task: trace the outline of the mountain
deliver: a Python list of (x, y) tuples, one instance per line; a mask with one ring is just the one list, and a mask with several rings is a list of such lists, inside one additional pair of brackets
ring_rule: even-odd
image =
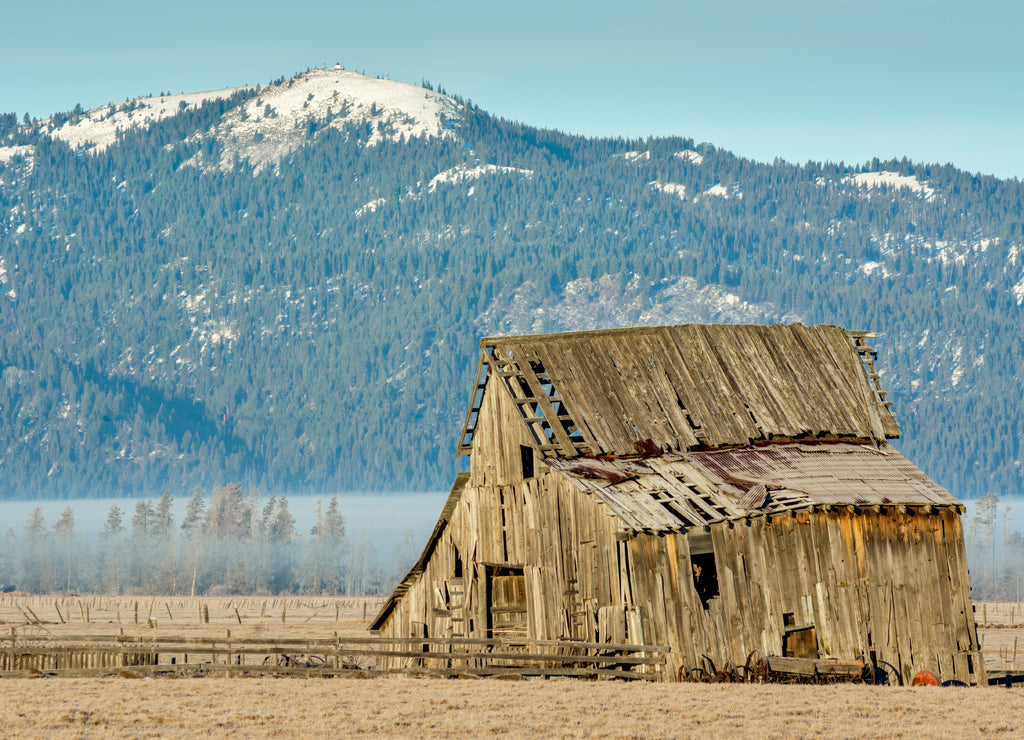
[(1021, 492), (1024, 276), (1022, 184), (907, 160), (864, 163), (758, 163), (686, 138), (593, 139), (501, 120), (443, 90), (366, 77), (335, 66), (258, 86), (184, 95), (158, 95), (28, 122), (0, 114), (0, 497), (150, 495), (238, 481), (267, 493), (442, 489), (462, 463), (453, 456), (482, 336), (643, 324), (800, 321), (875, 330), (882, 377), (905, 433), (900, 448), (957, 496)]

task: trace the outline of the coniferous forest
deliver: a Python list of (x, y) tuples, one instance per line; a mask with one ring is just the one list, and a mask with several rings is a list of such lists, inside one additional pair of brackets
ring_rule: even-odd
[(235, 483), (264, 494), (445, 489), (462, 463), (454, 454), (483, 335), (639, 324), (736, 321), (830, 323), (877, 332), (878, 364), (904, 434), (900, 449), (956, 496), (1022, 492), (1024, 340), (1024, 188), (1020, 183), (907, 160), (860, 163), (758, 163), (682, 137), (635, 140), (585, 138), (499, 119), (459, 99), (440, 136), (388, 136), (388, 120), (296, 121), (299, 145), (264, 167), (249, 162), (217, 128), (226, 115), (290, 80), (182, 109), (145, 127), (123, 130), (107, 148), (74, 146), (48, 133), (82, 119), (80, 108), (43, 122), (0, 115), (0, 458), (0, 495), (4, 498), (179, 495)]

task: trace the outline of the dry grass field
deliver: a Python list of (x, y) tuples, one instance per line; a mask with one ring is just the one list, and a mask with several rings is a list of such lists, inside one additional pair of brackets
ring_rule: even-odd
[(976, 620), (987, 671), (1024, 671), (1024, 602), (978, 602), (975, 609)]
[(383, 597), (268, 597), (96, 596), (50, 596), (11, 594), (0, 594), (0, 629), (16, 628), (19, 634), (56, 638), (63, 634), (116, 634), (120, 628), (127, 633), (152, 636), (173, 635), (200, 637), (220, 637), (228, 630), (238, 638), (276, 636), (294, 638), (330, 637), (336, 632), (343, 635), (363, 633), (383, 602)]
[(558, 680), (532, 681), (414, 679), (396, 677), (365, 680), (343, 679), (11, 679), (0, 682), (0, 722), (5, 737), (56, 738), (99, 737), (335, 737), (361, 735), (410, 738), (461, 737), (549, 737), (636, 738), (667, 737), (937, 737), (1020, 736), (1024, 731), (1024, 705), (1018, 692), (1004, 689), (892, 688), (856, 685), (830, 686), (659, 684)]
[[(0, 736), (23, 738), (244, 736), (519, 737), (812, 737), (969, 737), (989, 735), (1024, 736), (1024, 695), (1015, 689), (913, 689), (854, 685), (814, 686), (665, 684), (555, 680), (458, 680), (401, 678), (351, 679), (263, 678), (13, 678), (0, 680)], [(112, 634), (122, 627), (126, 633), (217, 636), (229, 630), (236, 636), (325, 637), (363, 632), (381, 600), (344, 597), (237, 598), (127, 597), (54, 597), (0, 595), (0, 630), (57, 638), (62, 634)], [(1024, 670), (1024, 635), (1019, 625), (1020, 604), (978, 605), (979, 625), (987, 615), (989, 627), (981, 630), (989, 668), (1010, 668), (1013, 640), (1022, 638), (1016, 668)]]

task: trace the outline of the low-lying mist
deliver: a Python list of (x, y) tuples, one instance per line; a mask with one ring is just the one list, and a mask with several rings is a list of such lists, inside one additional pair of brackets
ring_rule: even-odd
[(414, 562), (443, 505), (444, 494), (342, 495), (330, 497), (262, 497), (232, 485), (177, 498), (167, 493), (160, 499), (86, 499), (68, 502), (0, 502), (0, 589), (38, 592), (162, 593), (199, 595), (281, 593), (372, 594), (388, 591)]
[(972, 595), (975, 600), (1021, 601), (1024, 594), (1024, 535), (1020, 528), (1024, 526), (1024, 497), (989, 495), (977, 499), (964, 501), (967, 507), (963, 520), (972, 588)]
[[(258, 496), (234, 485), (176, 498), (167, 493), (160, 499), (86, 499), (68, 502), (0, 502), (0, 589), (34, 592), (154, 593), (203, 595), (281, 593), (377, 594), (389, 592), (416, 559), (443, 506), (445, 493), (312, 497)], [(964, 502), (968, 508), (963, 520), (974, 599), (1020, 601), (1024, 596), (1024, 498), (992, 495)]]

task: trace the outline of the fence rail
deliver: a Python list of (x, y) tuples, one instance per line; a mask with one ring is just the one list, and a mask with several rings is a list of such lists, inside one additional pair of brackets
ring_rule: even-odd
[(62, 635), (54, 638), (18, 634), (12, 629), (9, 635), (0, 635), (0, 678), (37, 673), (66, 676), (109, 675), (127, 671), (136, 675), (183, 674), (264, 674), (326, 676), (403, 674), (445, 676), (562, 676), (662, 680), (668, 647), (660, 646), (516, 639), (428, 638), (399, 638), (337, 635), (330, 638), (234, 638), (228, 629), (223, 637), (199, 637), (139, 635)]

